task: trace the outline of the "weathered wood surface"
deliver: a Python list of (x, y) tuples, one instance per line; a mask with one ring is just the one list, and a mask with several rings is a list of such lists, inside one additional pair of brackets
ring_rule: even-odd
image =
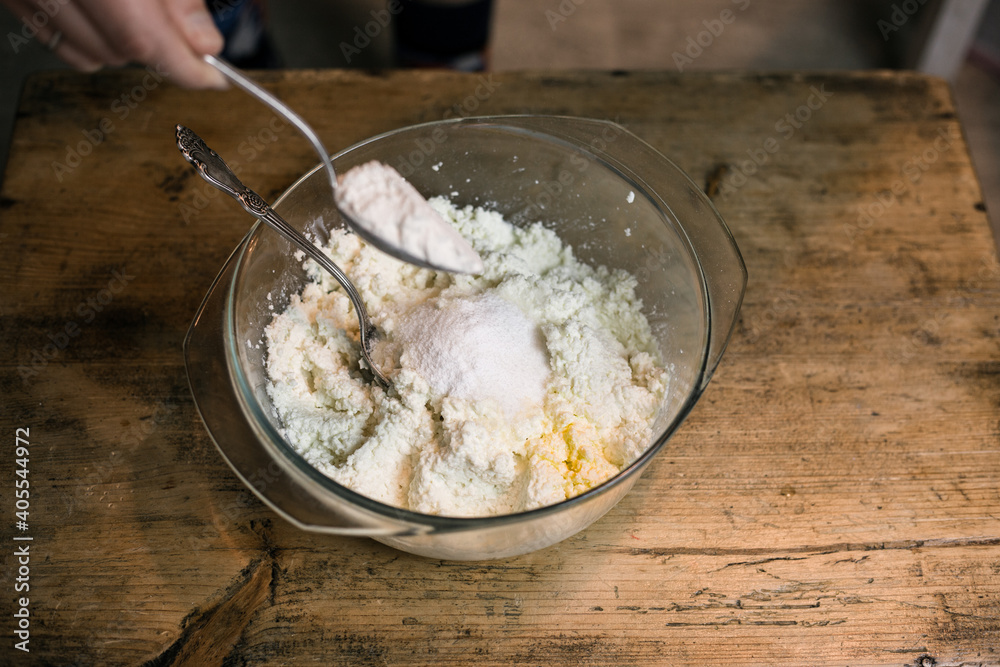
[[(86, 76), (58, 73), (34, 77), (23, 93), (0, 203), (3, 425), (7, 436), (3, 578), (8, 600), (15, 600), (14, 534), (30, 535), (30, 655), (13, 651), (13, 603), (5, 603), (4, 664), (393, 665), (809, 665), (1000, 664), (1000, 270), (978, 187), (947, 86), (937, 79), (898, 73), (789, 75), (625, 73), (501, 74), (297, 72), (262, 74), (269, 86), (309, 118), (332, 149), (399, 126), (456, 113), (556, 113), (616, 119), (668, 155), (710, 191), (746, 257), (751, 278), (739, 326), (718, 373), (686, 424), (623, 503), (590, 529), (554, 547), (518, 558), (484, 563), (438, 562), (402, 554), (369, 540), (314, 536), (295, 530), (248, 494), (215, 451), (190, 400), (180, 354), (183, 335), (211, 280), (250, 222), (234, 203), (215, 196), (182, 159), (172, 141), (173, 124), (186, 123), (240, 167), (243, 180), (266, 196), (275, 196), (316, 162), (305, 142), (238, 91), (185, 93), (138, 71)], [(13, 447), (16, 428), (30, 428), (31, 528), (22, 534), (14, 528)]]

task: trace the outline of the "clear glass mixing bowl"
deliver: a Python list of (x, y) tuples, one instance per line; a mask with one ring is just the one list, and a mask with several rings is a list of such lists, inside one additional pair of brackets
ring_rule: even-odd
[[(254, 227), (229, 259), (202, 304), (185, 342), (186, 367), (195, 401), (215, 444), (240, 478), (272, 509), (302, 529), (334, 534), (365, 535), (405, 551), (436, 558), (465, 560), (503, 557), (526, 553), (558, 542), (592, 524), (620, 500), (683, 421), (706, 386), (729, 340), (746, 287), (746, 268), (732, 236), (710, 201), (679, 168), (624, 128), (610, 122), (563, 117), (513, 116), (458, 119), (403, 128), (363, 141), (334, 157), (339, 172), (373, 159), (394, 166), (426, 196), (445, 195), (458, 205), (472, 204), (496, 209), (517, 226), (540, 221), (571, 245), (579, 258), (593, 264), (626, 269), (638, 278), (638, 292), (670, 374), (670, 388), (655, 425), (655, 436), (642, 456), (609, 481), (577, 497), (536, 510), (486, 518), (453, 518), (421, 514), (378, 503), (329, 479), (307, 463), (280, 435), (280, 423), (266, 391), (264, 328), (308, 280), (289, 243), (261, 223)], [(334, 207), (325, 174), (317, 167), (289, 188), (273, 206), (289, 223), (323, 241), (341, 221)]]

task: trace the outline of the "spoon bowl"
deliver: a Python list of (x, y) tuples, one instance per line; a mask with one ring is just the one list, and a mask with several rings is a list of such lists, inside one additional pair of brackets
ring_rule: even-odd
[[(344, 197), (340, 190), (338, 178), (329, 154), (318, 135), (308, 123), (292, 109), (240, 70), (223, 60), (211, 55), (205, 55), (204, 60), (219, 71), (237, 86), (269, 107), (298, 129), (317, 152), (328, 177), (338, 210), (348, 226), (369, 244), (402, 261), (426, 268), (457, 273), (477, 273), (482, 270), (482, 262), (475, 250), (429, 207), (421, 195), (390, 167), (382, 165), (390, 186), (382, 189), (387, 198), (405, 188), (408, 198), (399, 202), (397, 209), (406, 210), (406, 202), (415, 200), (421, 212), (419, 217), (398, 220), (396, 225), (389, 225), (366, 214), (366, 210), (342, 205), (343, 200), (351, 201), (352, 197)], [(406, 235), (398, 232), (408, 225), (420, 228), (427, 243), (404, 243), (402, 239)], [(444, 251), (438, 252), (441, 244), (445, 244)]]

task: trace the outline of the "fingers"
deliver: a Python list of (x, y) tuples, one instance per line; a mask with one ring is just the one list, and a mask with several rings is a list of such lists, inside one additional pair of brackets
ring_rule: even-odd
[[(74, 4), (54, 2), (50, 4), (50, 19), (45, 27), (39, 30), (38, 39), (44, 44), (49, 45), (57, 31), (61, 36), (57, 46), (53, 51), (68, 64), (85, 71), (94, 71), (104, 65), (122, 65), (125, 61), (116, 55), (106, 44), (102, 36), (95, 28), (87, 16)], [(37, 13), (40, 3), (36, 1), (18, 0), (17, 4), (24, 6)]]
[(40, 9), (38, 5), (28, 0), (1, 0), (3, 4), (15, 15), (20, 17), (25, 26), (35, 31), (33, 36), (47, 48), (73, 67), (85, 71), (93, 71), (101, 67), (102, 61), (91, 55), (90, 49), (81, 46), (81, 41), (85, 41), (77, 32), (77, 28), (67, 25), (73, 22), (67, 18), (75, 8), (55, 4), (51, 7)]
[(192, 49), (199, 55), (210, 54), (218, 54), (222, 49), (224, 45), (223, 37), (216, 27), (210, 14), (207, 10), (205, 0), (167, 0), (166, 5), (167, 11), (174, 23), (185, 36)]
[(182, 70), (178, 68), (178, 76), (183, 75), (185, 82), (189, 79), (196, 82), (194, 87), (228, 88), (228, 82), (219, 71), (205, 63), (201, 57), (206, 54), (219, 54), (224, 46), (224, 40), (207, 9), (204, 0), (174, 0), (166, 2), (168, 14), (179, 32), (184, 35), (192, 51), (196, 56), (189, 74), (186, 63), (181, 64)]
[(202, 60), (203, 54), (218, 52), (222, 47), (222, 37), (215, 28), (204, 4), (189, 0), (89, 0), (81, 7), (113, 53), (127, 61), (136, 61), (155, 66), (166, 72), (171, 80), (181, 86), (192, 88), (222, 88), (227, 86), (222, 75)]
[(223, 38), (215, 27), (203, 0), (81, 0), (77, 3), (66, 0), (0, 0), (17, 15), (24, 17), (36, 16), (41, 10), (48, 18), (35, 37), (44, 44), (49, 44), (58, 32), (61, 36), (53, 52), (73, 67), (85, 71), (93, 71), (105, 65), (116, 66), (134, 62), (155, 66), (177, 84), (189, 88), (225, 88), (227, 84), (223, 76), (203, 61), (202, 56), (208, 53), (218, 53), (223, 47)]

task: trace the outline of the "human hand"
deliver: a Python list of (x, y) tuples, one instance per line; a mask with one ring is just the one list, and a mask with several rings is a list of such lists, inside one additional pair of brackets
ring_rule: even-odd
[(36, 37), (66, 63), (81, 71), (95, 71), (104, 66), (118, 66), (136, 62), (155, 67), (178, 85), (188, 88), (224, 88), (227, 84), (223, 76), (203, 61), (202, 55), (220, 53), (224, 40), (215, 26), (203, 0), (0, 0), (4, 5), (28, 24), (37, 27)]

